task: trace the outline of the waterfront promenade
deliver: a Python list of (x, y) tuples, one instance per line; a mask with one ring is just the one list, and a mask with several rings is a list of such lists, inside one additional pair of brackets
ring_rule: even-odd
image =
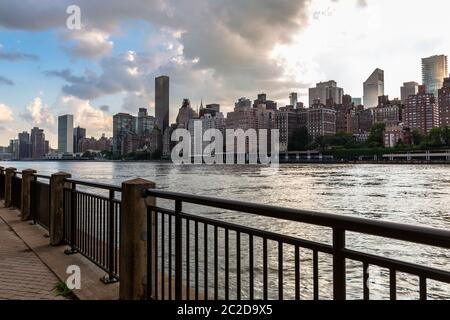
[[(6, 223), (1, 217), (0, 219), (0, 300), (62, 300), (66, 298), (54, 295), (53, 289), (59, 280), (56, 276)], [(10, 215), (14, 212), (5, 208), (0, 208), (0, 215), (6, 214)]]

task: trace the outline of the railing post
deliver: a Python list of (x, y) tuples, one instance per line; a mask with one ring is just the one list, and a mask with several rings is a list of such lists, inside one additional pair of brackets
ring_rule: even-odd
[(334, 300), (346, 300), (346, 264), (345, 257), (342, 252), (345, 248), (345, 229), (335, 228), (333, 230), (333, 294)]
[(129, 180), (122, 184), (122, 200), (120, 228), (121, 235), (120, 248), (120, 300), (142, 300), (146, 298), (145, 289), (145, 277), (148, 282), (151, 275), (146, 275), (147, 249), (147, 205), (155, 205), (155, 199), (152, 197), (143, 198), (143, 191), (147, 189), (156, 188), (153, 182), (142, 179)]
[(5, 196), (4, 191), (5, 193), (5, 183), (4, 174), (5, 168), (2, 166), (0, 166), (0, 178), (1, 176), (3, 180), (1, 180), (2, 185), (0, 185), (0, 200), (3, 199), (4, 201)]
[(183, 268), (182, 261), (183, 257), (182, 252), (182, 219), (181, 215), (182, 209), (182, 202), (178, 200), (175, 203), (175, 299), (181, 302), (182, 298), (182, 266)]
[(21, 219), (22, 221), (26, 221), (30, 220), (31, 216), (31, 182), (35, 179), (34, 175), (36, 174), (36, 170), (31, 169), (27, 169), (27, 170), (22, 171), (22, 189), (21, 210), (22, 214)]
[(64, 187), (70, 185), (64, 181), (66, 179), (71, 178), (71, 174), (61, 172), (51, 175), (50, 184), (50, 192), (51, 196), (50, 205), (50, 226), (49, 224), (50, 244), (53, 246), (57, 246), (62, 244), (64, 239)]
[(76, 226), (77, 218), (77, 205), (76, 184), (72, 182), (71, 191), (70, 206), (71, 210), (70, 219), (70, 249), (66, 250), (65, 253), (67, 255), (77, 254), (78, 252), (76, 249), (76, 236), (77, 224)]
[(5, 207), (8, 208), (12, 206), (12, 177), (15, 176), (16, 172), (17, 169), (11, 167), (6, 169), (5, 180)]

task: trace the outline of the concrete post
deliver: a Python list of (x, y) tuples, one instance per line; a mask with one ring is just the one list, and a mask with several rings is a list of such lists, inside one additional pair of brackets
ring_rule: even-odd
[(122, 210), (120, 228), (121, 226), (120, 259), (120, 300), (141, 300), (145, 298), (145, 291), (144, 282), (146, 273), (147, 259), (147, 205), (155, 205), (155, 198), (143, 198), (143, 190), (156, 187), (153, 182), (141, 179), (127, 181), (122, 184)]
[(29, 169), (22, 171), (22, 197), (21, 201), (22, 215), (21, 219), (24, 221), (30, 220), (31, 216), (31, 212), (30, 208), (31, 202), (31, 182), (35, 179), (34, 175), (36, 174), (36, 171), (32, 169)]
[(70, 183), (65, 183), (64, 180), (71, 177), (71, 175), (63, 172), (59, 172), (51, 176), (50, 183), (51, 200), (50, 207), (50, 245), (55, 246), (61, 245), (63, 241), (64, 231), (64, 187), (70, 187)]
[(15, 176), (17, 168), (6, 168), (5, 181), (5, 207), (8, 208), (12, 206), (12, 177)]

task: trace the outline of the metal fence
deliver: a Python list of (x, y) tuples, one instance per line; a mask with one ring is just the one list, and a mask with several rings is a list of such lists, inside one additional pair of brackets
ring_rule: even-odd
[[(30, 213), (34, 224), (39, 224), (47, 230), (49, 230), (50, 224), (50, 207), (51, 199), (50, 184), (45, 183), (35, 180), (31, 181), (30, 188)], [(40, 178), (49, 180), (51, 177), (41, 176), (36, 176), (36, 178)]]
[(11, 198), (12, 206), (17, 209), (21, 210), (22, 189), (22, 178), (16, 177), (18, 176), (14, 176), (12, 177), (11, 186)]
[[(320, 299), (319, 281), (323, 276), (323, 270), (319, 268), (319, 256), (329, 256), (331, 263), (327, 266), (332, 275), (332, 295), (334, 299), (342, 300), (347, 299), (346, 266), (349, 261), (362, 263), (362, 275), (360, 281), (364, 299), (368, 300), (371, 296), (368, 283), (370, 266), (377, 266), (389, 270), (390, 299), (395, 300), (397, 296), (397, 274), (404, 273), (418, 277), (419, 285), (420, 299), (427, 300), (427, 280), (450, 283), (450, 272), (347, 249), (346, 243), (346, 233), (355, 233), (450, 249), (450, 232), (441, 230), (342, 216), (325, 214), (233, 201), (153, 190), (148, 190), (145, 196), (175, 201), (175, 210), (153, 206), (148, 207), (147, 275), (148, 273), (147, 292), (148, 298), (159, 300), (173, 299), (180, 300), (200, 299), (227, 300), (231, 298), (239, 300), (272, 299), (300, 299), (303, 288), (300, 281), (303, 271), (301, 252), (309, 251), (312, 257), (312, 282), (313, 299)], [(276, 233), (264, 231), (182, 212), (184, 203), (245, 213), (259, 216), (309, 224), (329, 228), (332, 232), (332, 245), (324, 244)], [(293, 296), (288, 298), (284, 291), (287, 286), (293, 288)]]
[[(65, 254), (71, 254), (80, 253), (99, 267), (108, 273), (102, 280), (106, 283), (110, 283), (117, 282), (119, 278), (119, 262), (120, 224), (121, 202), (115, 198), (115, 192), (122, 192), (119, 187), (108, 185), (98, 184), (68, 179), (67, 180), (73, 187), (64, 189), (64, 225), (65, 241), (70, 247)], [(109, 195), (108, 197), (93, 194), (77, 190), (77, 186), (82, 186), (91, 188), (95, 188), (108, 191)]]

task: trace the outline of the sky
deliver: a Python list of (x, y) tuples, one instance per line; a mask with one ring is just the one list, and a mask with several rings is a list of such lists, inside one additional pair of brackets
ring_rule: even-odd
[[(264, 92), (281, 105), (287, 104), (289, 92), (298, 92), (301, 101), (308, 102), (308, 88), (321, 81), (336, 80), (345, 93), (357, 97), (362, 97), (362, 84), (376, 67), (385, 70), (385, 92), (392, 98), (399, 97), (401, 83), (409, 81), (421, 82), (421, 58), (433, 55), (450, 53), (450, 39), (446, 36), (449, 2), (441, 0), (147, 0), (1, 0), (0, 5), (0, 145), (5, 145), (20, 132), (36, 126), (44, 128), (53, 149), (57, 146), (57, 116), (69, 113), (75, 115), (75, 125), (86, 127), (88, 135), (98, 137), (103, 133), (112, 135), (112, 115), (119, 112), (137, 113), (137, 108), (146, 107), (154, 115), (154, 77), (164, 74), (171, 77), (171, 122), (175, 119), (183, 98), (189, 98), (193, 107), (197, 107), (202, 99), (204, 103), (220, 103), (224, 112), (232, 111), (235, 101), (241, 97), (255, 98), (257, 93)], [(67, 29), (67, 8), (77, 4), (81, 10), (81, 30)]]

